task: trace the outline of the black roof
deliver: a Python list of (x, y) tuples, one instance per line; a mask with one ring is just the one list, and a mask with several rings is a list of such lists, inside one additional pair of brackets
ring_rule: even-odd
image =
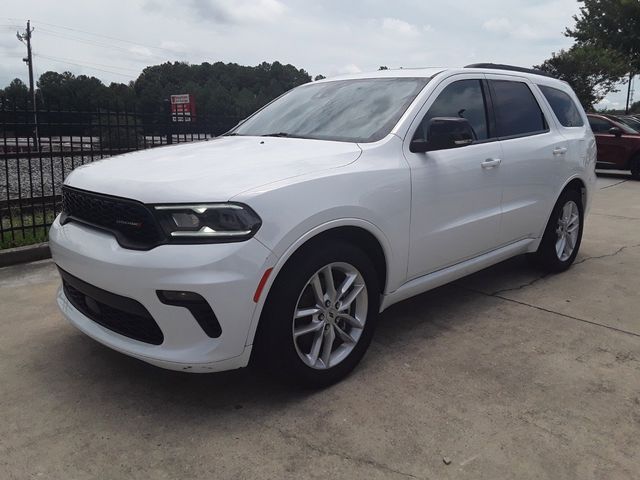
[(467, 65), (463, 68), (476, 68), (491, 69), (513, 71), (534, 74), (552, 78), (557, 78), (552, 75), (548, 73), (541, 70), (534, 69), (521, 67), (510, 65), (503, 64), (485, 63), (476, 63), (474, 64)]

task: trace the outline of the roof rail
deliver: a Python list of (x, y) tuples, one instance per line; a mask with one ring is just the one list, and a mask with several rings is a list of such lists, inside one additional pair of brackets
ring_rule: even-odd
[(556, 77), (548, 73), (541, 70), (521, 67), (503, 64), (485, 63), (477, 63), (473, 64), (467, 65), (463, 68), (474, 68), (493, 69), (500, 70), (513, 71), (534, 74), (552, 78), (556, 78)]

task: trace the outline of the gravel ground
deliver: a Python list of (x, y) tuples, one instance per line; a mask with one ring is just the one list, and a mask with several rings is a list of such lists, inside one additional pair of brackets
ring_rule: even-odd
[(91, 157), (44, 157), (46, 158), (29, 160), (25, 158), (16, 159), (0, 160), (0, 201), (7, 201), (7, 194), (10, 199), (38, 197), (53, 195), (54, 191), (58, 194), (64, 178), (77, 166), (91, 161)]

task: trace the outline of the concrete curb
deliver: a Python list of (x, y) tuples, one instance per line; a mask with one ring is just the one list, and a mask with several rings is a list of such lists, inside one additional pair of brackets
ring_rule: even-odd
[(47, 242), (42, 243), (26, 246), (0, 250), (0, 268), (12, 265), (46, 259), (51, 257), (50, 249)]

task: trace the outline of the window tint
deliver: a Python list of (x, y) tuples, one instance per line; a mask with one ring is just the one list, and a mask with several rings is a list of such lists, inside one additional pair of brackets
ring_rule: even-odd
[(585, 125), (577, 107), (569, 95), (558, 89), (546, 86), (539, 85), (539, 87), (545, 97), (549, 103), (553, 111), (561, 124), (566, 127), (579, 127)]
[(608, 133), (608, 130), (613, 127), (613, 124), (606, 120), (600, 118), (592, 117), (588, 118), (592, 131), (595, 133)]
[(439, 117), (454, 117), (467, 119), (470, 123), (474, 131), (477, 140), (483, 140), (488, 138), (487, 118), (485, 106), (484, 96), (480, 80), (460, 80), (449, 85), (442, 91), (431, 106), (423, 119), (419, 128), (414, 137), (427, 139), (427, 134), (429, 122), (432, 118)]
[(493, 98), (496, 116), (496, 124), (498, 136), (505, 137), (537, 133), (547, 130), (547, 125), (541, 110), (535, 98), (526, 83), (514, 81), (492, 80)]

